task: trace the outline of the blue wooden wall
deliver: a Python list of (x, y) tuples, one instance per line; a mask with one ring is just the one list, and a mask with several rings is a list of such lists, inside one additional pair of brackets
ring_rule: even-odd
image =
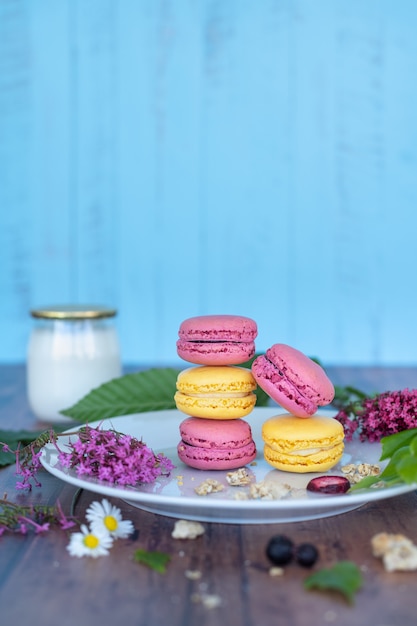
[(211, 312), (248, 314), (258, 321), (260, 351), (275, 342), (287, 342), (328, 363), (409, 363), (417, 361), (417, 2), (413, 0), (0, 0), (0, 361), (23, 361), (30, 327), (29, 308), (56, 302), (95, 302), (117, 306), (124, 362), (174, 363), (177, 330), (182, 318)]

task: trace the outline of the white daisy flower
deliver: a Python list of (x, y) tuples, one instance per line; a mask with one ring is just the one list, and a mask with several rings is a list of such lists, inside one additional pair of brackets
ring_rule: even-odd
[(71, 556), (75, 556), (79, 557), (86, 556), (90, 556), (95, 558), (100, 556), (109, 555), (109, 549), (113, 544), (113, 538), (106, 532), (100, 532), (94, 531), (83, 524), (80, 528), (80, 532), (72, 533), (67, 549)]
[(103, 499), (101, 503), (96, 501), (89, 506), (86, 512), (86, 517), (89, 521), (92, 529), (96, 532), (106, 532), (111, 535), (114, 539), (127, 537), (133, 533), (134, 529), (133, 523), (128, 520), (123, 520), (120, 509), (112, 505), (107, 499)]

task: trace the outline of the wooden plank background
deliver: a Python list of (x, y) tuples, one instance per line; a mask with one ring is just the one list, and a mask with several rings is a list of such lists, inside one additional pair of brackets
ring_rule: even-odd
[(124, 362), (176, 363), (175, 343), (179, 324), (184, 317), (212, 312), (239, 313), (255, 317), (259, 326), (258, 350), (276, 342), (287, 342), (331, 364), (405, 364), (417, 361), (416, 303), (417, 145), (417, 2), (411, 0), (91, 0), (0, 0), (0, 361), (24, 361), (30, 324), (29, 308), (55, 302), (94, 302), (116, 306)]

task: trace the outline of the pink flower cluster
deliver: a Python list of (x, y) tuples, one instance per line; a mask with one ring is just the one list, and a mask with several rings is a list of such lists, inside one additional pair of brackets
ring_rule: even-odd
[(62, 466), (69, 468), (74, 468), (79, 476), (91, 476), (107, 482), (124, 486), (128, 485), (132, 486), (155, 481), (158, 476), (168, 474), (175, 467), (171, 461), (162, 454), (155, 455), (153, 451), (142, 442), (134, 437), (111, 430), (102, 430), (86, 425), (79, 430), (77, 439), (68, 443), (71, 452), (65, 452), (59, 449), (59, 460)]
[(347, 409), (341, 409), (335, 417), (344, 427), (346, 440), (350, 442), (356, 432), (362, 441), (378, 442), (383, 437), (405, 430), (417, 427), (417, 390), (404, 389), (399, 391), (388, 391), (363, 400), (358, 408), (353, 413)]
[(39, 488), (41, 484), (37, 478), (37, 474), (41, 466), (40, 458), (41, 454), (41, 450), (38, 446), (38, 440), (36, 440), (29, 445), (23, 448), (19, 445), (14, 452), (7, 444), (0, 443), (3, 452), (9, 452), (15, 455), (16, 465), (16, 469), (15, 474), (22, 477), (22, 480), (16, 482), (16, 489), (32, 489), (31, 479)]

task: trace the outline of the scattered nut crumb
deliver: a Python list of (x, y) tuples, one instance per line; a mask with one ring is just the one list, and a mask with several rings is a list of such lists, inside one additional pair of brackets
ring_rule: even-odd
[(269, 575), (273, 577), (280, 576), (282, 576), (284, 572), (284, 570), (282, 567), (274, 566), (276, 567), (271, 567), (269, 570)]
[(401, 534), (391, 534), (382, 532), (375, 535), (371, 541), (373, 556), (382, 558), (385, 569), (390, 572), (400, 570), (400, 571), (417, 570), (417, 546), (408, 538)]
[(381, 471), (379, 466), (375, 464), (363, 463), (358, 464), (350, 463), (351, 464), (344, 465), (341, 470), (352, 484), (360, 482), (364, 477), (371, 476), (378, 476)]
[(216, 608), (220, 606), (222, 602), (220, 596), (213, 594), (202, 594), (196, 593), (191, 595), (191, 601), (194, 603), (200, 603), (207, 609), (211, 609)]
[(288, 495), (289, 499), (296, 499), (305, 498), (306, 496), (306, 489), (304, 488), (291, 488), (289, 493)]
[(250, 485), (250, 497), (254, 499), (259, 499), (272, 500), (279, 499), (283, 498), (288, 495), (291, 490), (290, 486), (285, 484), (281, 484), (273, 482), (263, 481)]
[(251, 476), (248, 473), (247, 469), (243, 467), (236, 470), (232, 472), (227, 472), (226, 479), (229, 485), (234, 486), (241, 486), (250, 484), (251, 480)]
[(241, 501), (243, 500), (247, 500), (249, 499), (249, 495), (246, 492), (242, 491), (237, 491), (234, 495), (234, 499), (237, 500)]
[(324, 616), (324, 620), (327, 622), (331, 622), (335, 621), (337, 617), (337, 613), (331, 610), (329, 610), (325, 612)]
[(194, 490), (197, 495), (205, 496), (211, 493), (215, 493), (224, 490), (224, 485), (218, 481), (214, 479), (207, 479), (194, 489)]
[(193, 539), (203, 534), (204, 534), (205, 530), (202, 524), (198, 522), (191, 521), (185, 520), (177, 520), (173, 530), (171, 536), (176, 539)]
[(197, 570), (186, 570), (185, 573), (186, 578), (190, 580), (199, 580), (202, 576), (202, 575), (201, 571)]

